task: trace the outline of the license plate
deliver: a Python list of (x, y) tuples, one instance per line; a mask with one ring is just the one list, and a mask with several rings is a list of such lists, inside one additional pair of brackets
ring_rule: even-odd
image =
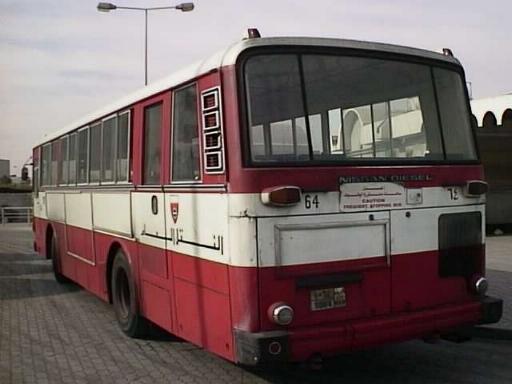
[(335, 288), (321, 289), (317, 290), (313, 290), (310, 292), (311, 306), (311, 310), (316, 311), (320, 310), (324, 310), (339, 307), (346, 307), (346, 296), (344, 287), (337, 287)]

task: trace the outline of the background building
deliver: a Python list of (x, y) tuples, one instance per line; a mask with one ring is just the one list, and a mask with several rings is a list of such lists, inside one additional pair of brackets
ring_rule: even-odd
[(473, 116), (473, 125), (477, 126), (475, 130), (481, 157), (484, 167), (486, 180), (489, 184), (489, 192), (487, 196), (486, 218), (487, 224), (497, 225), (506, 224), (512, 224), (512, 103), (512, 94), (489, 98), (472, 100), (471, 105)]
[(10, 177), (10, 161), (8, 160), (0, 159), (0, 179), (5, 176)]
[(479, 127), (490, 129), (498, 127), (508, 128), (512, 128), (512, 93), (500, 96), (480, 99), (471, 100), (471, 106), (474, 118), (474, 122)]

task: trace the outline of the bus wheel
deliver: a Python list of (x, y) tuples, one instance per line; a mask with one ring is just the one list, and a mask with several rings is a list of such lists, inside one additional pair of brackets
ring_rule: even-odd
[(112, 298), (115, 312), (118, 323), (122, 331), (127, 335), (135, 338), (144, 336), (147, 332), (147, 322), (139, 313), (139, 308), (134, 281), (130, 267), (125, 255), (121, 250), (118, 250), (113, 263), (111, 285)]
[(50, 251), (50, 255), (52, 262), (52, 266), (55, 280), (61, 284), (65, 284), (71, 281), (63, 275), (60, 271), (59, 259), (60, 257), (58, 243), (54, 233), (51, 238)]

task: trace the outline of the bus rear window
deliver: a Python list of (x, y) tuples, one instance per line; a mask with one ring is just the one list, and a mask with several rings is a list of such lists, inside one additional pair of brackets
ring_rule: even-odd
[(250, 160), (255, 163), (345, 162), (359, 160), (414, 160), (418, 161), (461, 160), (476, 160), (476, 155), (469, 123), (469, 113), (460, 75), (456, 72), (421, 64), (364, 57), (354, 57), (326, 54), (267, 54), (249, 57), (245, 62), (244, 71), (248, 115)]

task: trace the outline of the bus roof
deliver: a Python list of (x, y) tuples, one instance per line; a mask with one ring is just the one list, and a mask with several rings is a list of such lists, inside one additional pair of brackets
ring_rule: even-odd
[(305, 46), (341, 48), (383, 52), (444, 61), (454, 64), (461, 65), (454, 57), (431, 51), (403, 46), (380, 43), (341, 39), (327, 38), (295, 37), (270, 37), (266, 38), (255, 38), (245, 39), (238, 42), (204, 60), (195, 63), (183, 69), (144, 87), (69, 124), (56, 132), (45, 135), (35, 146), (49, 142), (74, 130), (88, 125), (98, 120), (130, 106), (139, 101), (172, 88), (192, 79), (216, 69), (235, 64), (238, 57), (242, 52), (249, 48), (271, 46)]

